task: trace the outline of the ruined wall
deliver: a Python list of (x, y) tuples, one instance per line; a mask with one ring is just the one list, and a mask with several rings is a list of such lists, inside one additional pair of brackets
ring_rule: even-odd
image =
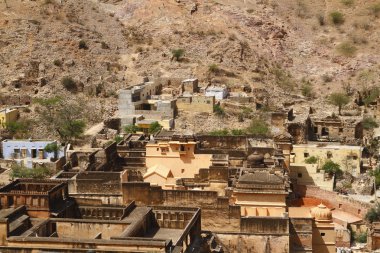
[(289, 253), (289, 236), (287, 235), (276, 236), (268, 235), (259, 235), (237, 234), (231, 234), (217, 233), (216, 236), (217, 240), (221, 243), (224, 248), (228, 249), (228, 252), (233, 253)]
[(306, 197), (320, 199), (327, 203), (329, 207), (344, 211), (352, 214), (359, 217), (364, 218), (367, 212), (373, 205), (355, 200), (347, 196), (341, 195), (335, 192), (323, 190), (318, 187), (314, 186), (298, 185), (294, 185), (294, 192), (296, 192), (302, 197)]

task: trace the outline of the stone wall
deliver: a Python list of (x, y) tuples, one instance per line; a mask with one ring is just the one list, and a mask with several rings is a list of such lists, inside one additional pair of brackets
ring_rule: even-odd
[(268, 234), (285, 235), (289, 234), (289, 219), (286, 217), (242, 217), (241, 220), (241, 232), (245, 233), (262, 234)]
[(88, 222), (84, 221), (83, 222), (73, 221), (68, 220), (66, 221), (57, 221), (56, 224), (57, 233), (59, 238), (66, 238), (89, 239), (97, 239), (94, 237), (101, 233), (101, 239), (109, 239), (114, 236), (118, 236), (127, 228), (128, 224), (123, 223), (101, 222), (96, 223), (94, 219)]
[(178, 110), (190, 111), (201, 112), (213, 113), (215, 101), (214, 97), (196, 96), (192, 96), (194, 97), (181, 97), (177, 99), (177, 106)]
[(312, 218), (290, 218), (290, 226), (289, 230), (290, 238), (290, 247), (292, 252), (298, 249), (298, 250), (302, 249), (303, 250), (312, 250), (312, 246), (313, 220)]
[(101, 193), (116, 194), (120, 194), (121, 190), (121, 173), (117, 172), (84, 172), (78, 174), (75, 179), (76, 183), (76, 193), (82, 193), (86, 194), (91, 193)]
[(217, 233), (216, 236), (217, 241), (222, 244), (224, 248), (228, 249), (228, 253), (289, 253), (289, 236), (287, 235), (276, 236), (268, 235), (260, 235), (238, 234), (233, 234)]
[(148, 183), (142, 182), (128, 182), (122, 184), (123, 198), (124, 203), (128, 203), (135, 200), (137, 205), (150, 205), (171, 206), (194, 207), (200, 207), (202, 210), (202, 228), (203, 230), (240, 232), (240, 206), (229, 206), (229, 199), (225, 197), (218, 197), (217, 192), (211, 191), (193, 191), (171, 190), (164, 190), (160, 187), (152, 186)]
[(200, 140), (200, 148), (203, 149), (234, 149), (245, 150), (248, 148), (247, 137), (245, 136), (214, 136), (204, 135), (200, 135), (196, 137), (199, 142)]
[(298, 193), (300, 197), (316, 198), (317, 199), (323, 200), (324, 204), (326, 202), (329, 207), (344, 211), (352, 214), (359, 217), (364, 218), (367, 212), (372, 206), (371, 204), (355, 200), (347, 196), (341, 195), (336, 192), (329, 191), (323, 190), (318, 187), (314, 186), (298, 185), (294, 185), (294, 192)]

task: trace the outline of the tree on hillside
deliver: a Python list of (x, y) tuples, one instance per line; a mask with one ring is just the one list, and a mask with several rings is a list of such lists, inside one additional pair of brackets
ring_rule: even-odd
[(46, 128), (51, 131), (57, 133), (61, 141), (71, 141), (75, 139), (80, 137), (84, 132), (86, 124), (84, 120), (83, 105), (73, 102), (66, 101), (59, 97), (52, 97), (45, 99), (36, 99), (35, 101), (39, 106), (37, 110), (41, 122), (45, 124)]
[(346, 105), (350, 102), (350, 98), (346, 95), (343, 93), (333, 93), (328, 97), (328, 101), (329, 103), (338, 107), (339, 115), (341, 115), (341, 111), (342, 107)]

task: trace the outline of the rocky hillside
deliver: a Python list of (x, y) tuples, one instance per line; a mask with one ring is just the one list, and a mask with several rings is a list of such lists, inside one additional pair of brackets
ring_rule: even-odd
[[(303, 86), (311, 86), (314, 99), (307, 101), (316, 107), (325, 107), (324, 99), (327, 94), (336, 90), (360, 89), (360, 85), (378, 84), (379, 76), (380, 2), (360, 0), (333, 0), (317, 1), (285, 0), (281, 1), (255, 0), (87, 0), (80, 1), (69, 0), (10, 0), (0, 3), (0, 79), (2, 94), (27, 95), (38, 97), (60, 95), (68, 99), (77, 99), (88, 102), (89, 122), (96, 122), (115, 113), (117, 89), (139, 82), (142, 76), (163, 77), (198, 77), (202, 83), (224, 84), (232, 88), (248, 85), (254, 88), (263, 88), (269, 90), (271, 105), (280, 106), (282, 102), (292, 100), (296, 97), (301, 98)], [(184, 55), (177, 61), (173, 58), (173, 50), (183, 49)], [(64, 86), (63, 79), (67, 81)]]

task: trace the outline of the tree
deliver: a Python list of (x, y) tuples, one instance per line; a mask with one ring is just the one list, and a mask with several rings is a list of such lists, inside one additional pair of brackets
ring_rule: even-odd
[(246, 130), (248, 134), (258, 137), (268, 137), (270, 131), (269, 126), (264, 120), (257, 118), (253, 118), (250, 124), (250, 125)]
[(343, 173), (341, 169), (340, 170), (340, 165), (330, 160), (327, 160), (322, 167), (322, 171), (323, 170), (327, 173), (331, 175), (337, 175), (337, 176), (342, 174)]
[(375, 102), (378, 97), (380, 96), (380, 92), (379, 88), (376, 87), (368, 90), (363, 89), (362, 92), (363, 99), (362, 99), (365, 106), (369, 106), (371, 103)]
[(45, 99), (36, 99), (35, 101), (39, 106), (37, 111), (38, 113), (39, 119), (43, 122), (47, 129), (53, 132), (56, 132), (60, 138), (63, 142), (67, 141), (71, 141), (77, 138), (81, 137), (84, 132), (86, 125), (84, 119), (84, 113), (83, 109), (85, 106), (78, 101), (77, 102), (73, 102), (65, 100), (59, 97), (53, 97)]
[(132, 124), (131, 125), (127, 125), (124, 127), (124, 131), (127, 133), (135, 133), (140, 130), (138, 127)]
[(182, 56), (183, 56), (185, 52), (184, 49), (173, 49), (172, 52), (172, 59), (176, 59), (174, 60), (179, 61)]
[(150, 134), (154, 134), (161, 130), (162, 128), (162, 127), (158, 122), (154, 122), (152, 123), (151, 123), (148, 131)]
[(56, 154), (59, 150), (60, 149), (57, 143), (55, 142), (51, 143), (50, 143), (45, 146), (44, 150), (48, 153), (54, 153)]
[(328, 97), (328, 101), (329, 103), (338, 107), (339, 115), (341, 115), (341, 111), (342, 107), (346, 105), (350, 102), (350, 98), (346, 95), (343, 93), (333, 93)]
[(365, 219), (371, 223), (375, 222), (380, 221), (380, 203), (377, 203), (376, 205), (369, 210), (368, 211), (365, 217)]
[(362, 124), (364, 129), (367, 130), (373, 129), (379, 127), (378, 123), (371, 117), (367, 117), (363, 119)]

